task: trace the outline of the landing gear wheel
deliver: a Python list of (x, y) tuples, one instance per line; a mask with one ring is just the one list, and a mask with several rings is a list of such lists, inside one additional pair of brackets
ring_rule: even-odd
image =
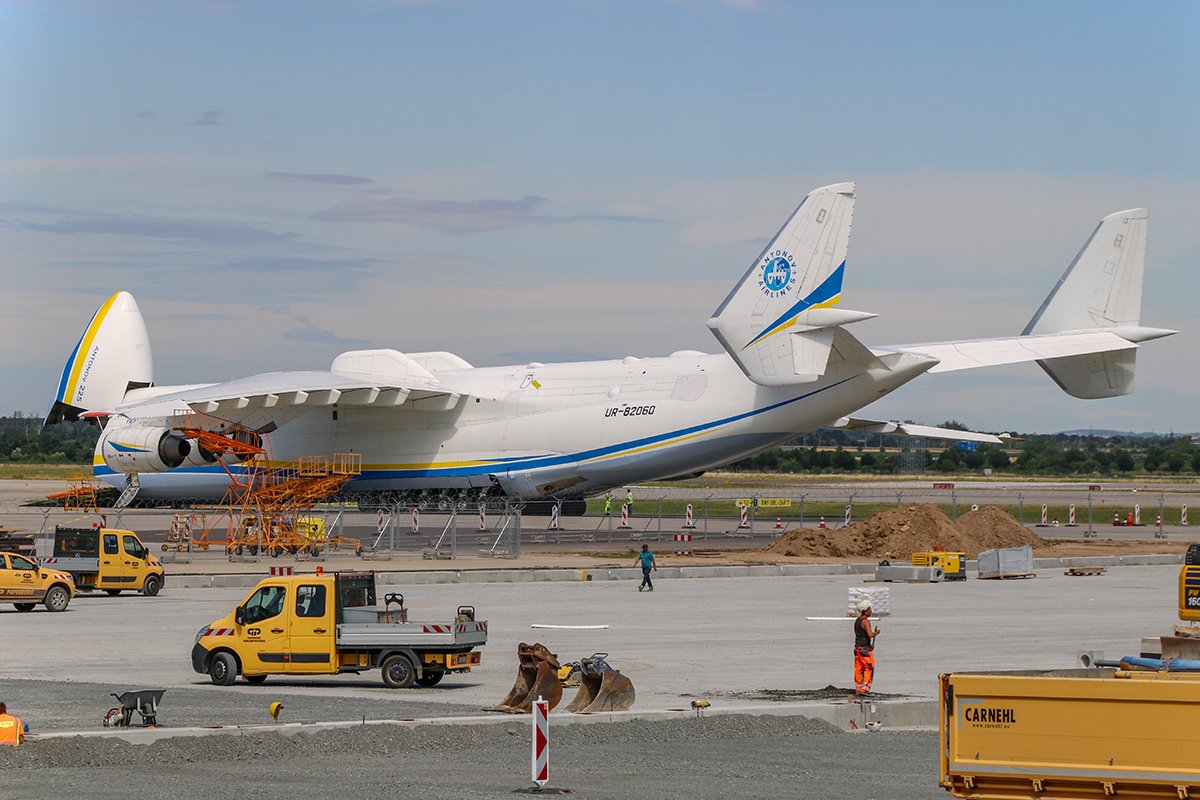
[(416, 684), (421, 687), (432, 687), (440, 683), (445, 675), (444, 671), (425, 671), (422, 676), (416, 679)]
[(61, 612), (67, 609), (71, 596), (68, 590), (59, 584), (51, 587), (47, 592), (44, 598), (44, 603), (47, 609), (53, 612)]
[(209, 664), (208, 672), (213, 685), (228, 686), (233, 684), (237, 675), (237, 667), (236, 660), (230, 652), (221, 652), (214, 654)]
[(155, 575), (151, 575), (146, 578), (144, 582), (142, 592), (145, 597), (153, 597), (157, 595), (161, 589), (163, 584), (162, 579)]
[(253, 685), (261, 685), (266, 681), (267, 677), (264, 673), (264, 675), (252, 675), (244, 676), (247, 682)]
[(19, 611), (23, 612), (27, 612), (31, 611), (35, 608), (36, 604), (34, 603), (15, 603), (15, 608)]
[(385, 658), (381, 666), (383, 681), (388, 688), (409, 688), (414, 682), (416, 675), (415, 669), (408, 657), (402, 654), (393, 654)]

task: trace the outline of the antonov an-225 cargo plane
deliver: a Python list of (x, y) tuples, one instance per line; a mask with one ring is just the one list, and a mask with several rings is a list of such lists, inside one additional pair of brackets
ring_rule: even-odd
[(1065, 392), (1080, 398), (1105, 398), (1132, 392), (1137, 345), (1175, 332), (1139, 325), (1148, 212), (1139, 208), (1105, 216), (1021, 334), (1010, 338), (867, 347), (847, 327), (876, 315), (840, 307), (854, 202), (854, 183), (817, 188), (803, 200), (707, 322), (725, 353), (676, 352), (666, 357), (477, 368), (450, 352), (403, 353), (389, 349), (359, 350), (338, 355), (328, 371), (274, 372), (216, 384), (156, 386), (153, 381), (151, 348), (138, 304), (128, 292), (115, 293), (96, 312), (64, 368), (47, 424), (86, 416), (105, 421), (94, 456), (95, 474), (118, 487), (138, 486), (139, 498), (221, 498), (230, 483), (217, 457), (172, 424), (179, 412), (194, 411), (269, 434), (271, 459), (284, 462), (311, 454), (361, 453), (363, 470), (347, 490), (429, 492), (429, 496), (518, 500), (577, 499), (617, 486), (697, 474), (774, 446), (820, 426), (998, 443), (996, 436), (856, 417), (856, 412), (922, 374), (1035, 360)]

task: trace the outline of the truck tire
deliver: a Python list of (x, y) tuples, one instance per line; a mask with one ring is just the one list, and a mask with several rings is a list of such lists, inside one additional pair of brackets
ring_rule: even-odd
[(35, 607), (37, 603), (23, 602), (21, 603), (15, 603), (14, 605), (17, 610), (23, 612), (27, 612), (32, 611)]
[(381, 665), (381, 669), (383, 681), (388, 688), (409, 688), (413, 684), (416, 677), (416, 671), (410, 659), (405, 655), (396, 653), (385, 658)]
[(153, 597), (157, 595), (161, 589), (163, 584), (162, 579), (156, 575), (150, 575), (145, 578), (142, 590), (143, 595), (149, 597)]
[(427, 670), (415, 681), (418, 686), (426, 688), (436, 686), (445, 676), (445, 671), (431, 671)]
[(45, 607), (50, 611), (55, 612), (65, 611), (69, 604), (71, 596), (67, 588), (61, 585), (53, 585), (46, 593), (44, 600)]
[(259, 685), (264, 683), (268, 676), (264, 674), (258, 675), (250, 675), (244, 676), (245, 680), (252, 685)]
[(120, 595), (121, 591), (120, 589), (105, 589), (106, 593), (111, 596), (116, 596)]
[(209, 662), (208, 671), (212, 684), (222, 686), (228, 686), (233, 684), (237, 676), (237, 664), (234, 655), (226, 650), (214, 654)]

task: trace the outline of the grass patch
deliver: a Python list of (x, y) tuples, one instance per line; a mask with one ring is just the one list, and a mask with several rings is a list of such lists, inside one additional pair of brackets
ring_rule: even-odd
[(34, 464), (14, 463), (12, 464), (0, 464), (0, 479), (7, 480), (61, 480), (65, 482), (70, 477), (82, 475), (90, 475), (91, 471), (89, 465), (69, 464)]

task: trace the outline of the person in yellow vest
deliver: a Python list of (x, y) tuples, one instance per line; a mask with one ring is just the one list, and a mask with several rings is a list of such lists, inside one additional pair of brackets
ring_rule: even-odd
[(8, 713), (6, 703), (0, 702), (0, 746), (16, 746), (24, 742), (23, 727), (20, 719)]

